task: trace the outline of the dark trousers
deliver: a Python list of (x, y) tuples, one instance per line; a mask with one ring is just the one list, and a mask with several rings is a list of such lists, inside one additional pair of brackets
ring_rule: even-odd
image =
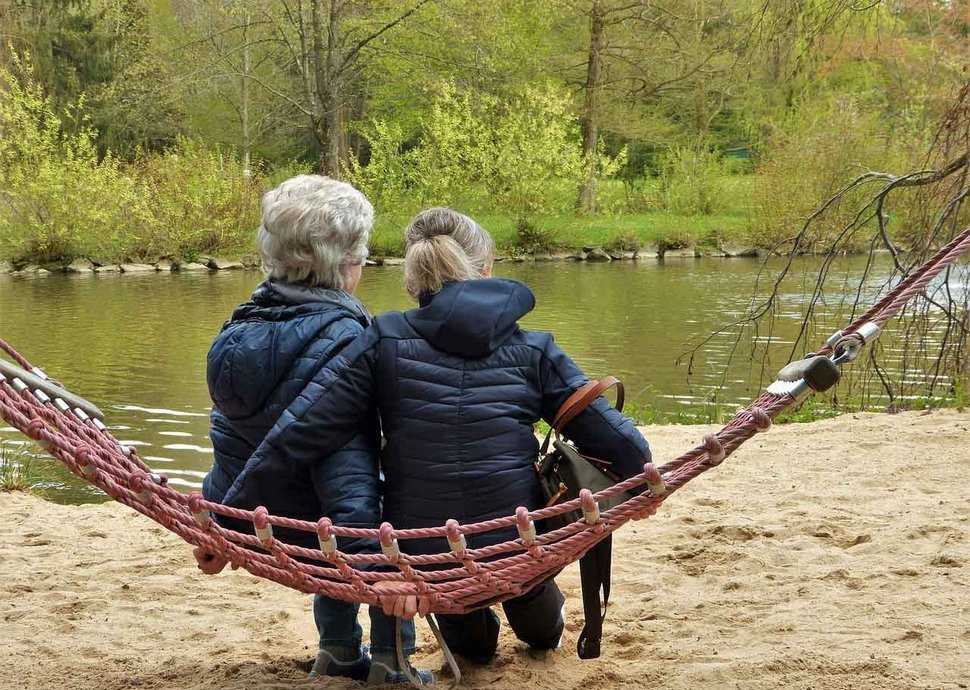
[[(552, 649), (556, 647), (561, 637), (564, 626), (561, 610), (565, 599), (553, 579), (549, 580), (519, 597), (506, 601), (502, 605), (510, 626), (518, 639), (537, 650)], [(498, 617), (489, 607), (460, 615), (440, 615), (436, 616), (442, 635), (451, 650), (476, 663), (486, 663), (496, 654), (500, 624)]]

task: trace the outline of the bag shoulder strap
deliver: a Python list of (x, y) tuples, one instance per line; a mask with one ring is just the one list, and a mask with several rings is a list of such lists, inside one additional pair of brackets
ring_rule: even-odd
[(590, 549), (580, 560), (580, 568), (583, 608), (585, 621), (577, 642), (577, 653), (580, 659), (594, 659), (600, 657), (603, 622), (605, 621), (611, 586), (612, 534)]
[(560, 409), (552, 425), (553, 429), (560, 433), (567, 424), (596, 400), (601, 395), (611, 388), (616, 387), (617, 391), (616, 409), (622, 411), (625, 396), (622, 382), (614, 376), (608, 376), (598, 381), (593, 379), (571, 395)]
[(560, 435), (566, 425), (587, 408), (601, 395), (611, 388), (617, 388), (615, 409), (622, 411), (625, 399), (624, 386), (620, 380), (612, 376), (608, 376), (600, 380), (591, 380), (572, 393), (559, 409), (552, 423), (551, 428), (542, 445), (541, 451), (544, 455), (547, 451), (552, 434)]

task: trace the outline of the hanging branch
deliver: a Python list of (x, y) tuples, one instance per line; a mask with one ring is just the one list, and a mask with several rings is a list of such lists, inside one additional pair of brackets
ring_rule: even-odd
[[(966, 201), (970, 195), (970, 81), (959, 92), (944, 117), (922, 169), (901, 175), (867, 169), (822, 202), (793, 236), (778, 244), (774, 253), (785, 256), (783, 267), (771, 276), (768, 259), (762, 263), (750, 303), (744, 315), (691, 345), (678, 361), (686, 361), (690, 378), (695, 357), (715, 340), (729, 334), (734, 337), (728, 364), (741, 352), (747, 352), (751, 367), (760, 364), (760, 382), (774, 374), (769, 346), (759, 350), (758, 344), (777, 335), (776, 320), (782, 287), (790, 279), (796, 258), (811, 245), (820, 227), (841, 205), (862, 195), (858, 210), (839, 225), (825, 247), (788, 359), (794, 359), (819, 344), (813, 341), (820, 327), (816, 314), (828, 296), (838, 296), (840, 309), (847, 307), (852, 316), (865, 311), (873, 296), (865, 293), (880, 263), (878, 253), (889, 255), (889, 270), (879, 287), (880, 292), (902, 280), (932, 253), (967, 225)], [(873, 348), (866, 365), (849, 375), (844, 386), (866, 405), (875, 397), (871, 385), (876, 384), (892, 409), (901, 409), (908, 399), (935, 397), (941, 381), (950, 381), (948, 394), (956, 393), (970, 367), (967, 348), (970, 343), (970, 288), (953, 289), (954, 273), (967, 274), (966, 267), (950, 270), (899, 316), (899, 325), (888, 338), (894, 347)], [(919, 208), (924, 230), (904, 250), (894, 241), (889, 228), (889, 211), (903, 190), (919, 190)], [(852, 289), (831, 284), (830, 276), (838, 258), (857, 246), (869, 246), (859, 285)], [(884, 361), (890, 348), (897, 359), (891, 367)], [(770, 278), (766, 296), (761, 287), (765, 278)]]

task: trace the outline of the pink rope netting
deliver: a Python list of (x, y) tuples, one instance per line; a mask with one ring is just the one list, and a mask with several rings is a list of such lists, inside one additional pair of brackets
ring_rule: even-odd
[[(424, 597), (431, 613), (460, 613), (518, 596), (583, 555), (590, 548), (629, 521), (653, 516), (663, 501), (694, 478), (716, 466), (756, 433), (769, 429), (775, 416), (798, 401), (791, 394), (764, 393), (715, 434), (705, 436), (702, 443), (659, 468), (647, 464), (643, 473), (595, 495), (584, 490), (579, 499), (534, 511), (519, 508), (512, 516), (462, 526), (452, 520), (437, 528), (397, 529), (386, 523), (379, 529), (354, 529), (331, 524), (326, 518), (314, 523), (269, 514), (265, 509), (240, 510), (204, 500), (200, 493), (186, 495), (168, 486), (164, 477), (153, 473), (133, 448), (122, 446), (102, 423), (24, 384), (21, 380), (0, 375), (0, 417), (35, 441), (77, 475), (94, 484), (110, 496), (166, 527), (190, 544), (222, 556), (251, 573), (306, 593), (317, 593), (347, 601), (376, 604), (386, 595), (414, 594)], [(815, 353), (826, 357), (858, 343), (858, 330), (871, 323), (881, 327), (970, 246), (970, 231), (968, 227), (845, 329), (840, 337)], [(516, 527), (520, 537), (480, 549), (467, 549), (463, 536)], [(310, 549), (288, 544), (272, 536), (273, 525), (317, 534), (321, 549)], [(553, 532), (536, 535), (533, 523), (579, 509), (590, 515)], [(409, 555), (398, 549), (398, 540), (440, 538), (443, 552), (429, 555)], [(368, 538), (380, 541), (382, 553), (351, 554), (340, 551), (339, 539)], [(625, 490), (646, 486), (645, 492), (597, 515), (599, 503)], [(255, 535), (238, 532), (219, 525), (212, 515), (229, 517), (253, 523)], [(31, 363), (1, 339), (0, 348), (28, 372)], [(363, 565), (390, 567), (360, 570)]]

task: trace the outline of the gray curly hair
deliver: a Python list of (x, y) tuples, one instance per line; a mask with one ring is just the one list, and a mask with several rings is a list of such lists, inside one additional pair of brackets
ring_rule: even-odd
[(263, 268), (268, 275), (292, 283), (299, 283), (345, 290), (350, 284), (349, 267), (363, 263), (368, 253), (367, 246), (374, 216), (373, 207), (363, 194), (349, 184), (318, 175), (299, 175), (288, 180), (263, 195), (261, 202), (262, 220), (257, 236)]

